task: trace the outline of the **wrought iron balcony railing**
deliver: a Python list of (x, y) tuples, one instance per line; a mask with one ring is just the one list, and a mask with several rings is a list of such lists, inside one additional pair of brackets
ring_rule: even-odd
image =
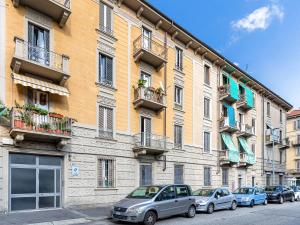
[(151, 109), (155, 111), (158, 111), (166, 107), (166, 97), (164, 93), (161, 89), (157, 89), (150, 87), (145, 87), (141, 86), (143, 87), (138, 87), (135, 89), (134, 90), (134, 104), (135, 108), (139, 107), (143, 107)]

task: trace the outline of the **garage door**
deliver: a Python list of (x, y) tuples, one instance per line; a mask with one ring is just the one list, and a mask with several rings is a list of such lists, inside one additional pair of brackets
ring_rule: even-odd
[(57, 208), (61, 206), (61, 165), (62, 159), (59, 157), (42, 156), (19, 154), (10, 154), (10, 188), (9, 203), (10, 211), (44, 209), (53, 208)]

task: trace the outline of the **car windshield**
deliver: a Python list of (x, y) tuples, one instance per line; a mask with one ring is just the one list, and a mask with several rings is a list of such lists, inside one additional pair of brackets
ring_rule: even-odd
[(161, 186), (147, 186), (145, 187), (140, 187), (135, 190), (126, 197), (129, 198), (135, 198), (146, 199), (150, 199), (154, 197), (162, 188)]
[(253, 188), (240, 188), (236, 190), (235, 189), (234, 194), (253, 194), (254, 190)]
[(200, 189), (198, 190), (193, 192), (194, 197), (195, 196), (199, 196), (210, 197), (214, 194), (215, 190), (216, 189)]
[(274, 186), (269, 186), (271, 187), (266, 187), (265, 190), (267, 192), (273, 192), (280, 191), (280, 187)]

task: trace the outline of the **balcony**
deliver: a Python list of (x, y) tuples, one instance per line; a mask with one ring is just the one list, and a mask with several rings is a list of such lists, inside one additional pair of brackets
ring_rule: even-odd
[(274, 142), (274, 145), (278, 145), (279, 144), (279, 140), (278, 139), (273, 137), (273, 136), (268, 134), (268, 135), (265, 136), (265, 142), (267, 146), (273, 145)]
[(73, 120), (71, 118), (63, 117), (62, 115), (53, 113), (45, 113), (41, 114), (33, 110), (24, 109), (24, 107), (20, 108), (13, 108), (11, 111), (11, 127), (10, 134), (14, 140), (15, 144), (17, 145), (24, 140), (36, 141), (43, 142), (53, 142), (58, 144), (58, 147), (62, 147), (66, 144), (66, 140), (71, 139), (72, 125)]
[(64, 27), (71, 13), (70, 6), (71, 0), (43, 0), (41, 4), (41, 0), (12, 0), (14, 7), (19, 7), (19, 5), (22, 5), (27, 6), (36, 10), (52, 18), (56, 21), (57, 21), (60, 27)]
[(290, 142), (289, 138), (284, 138), (280, 140), (279, 143), (279, 148), (281, 149), (285, 149), (290, 147)]
[(230, 122), (229, 117), (222, 117), (219, 122), (220, 133), (221, 132), (227, 132), (232, 133), (238, 131), (237, 125), (235, 121), (234, 124), (230, 124)]
[(297, 169), (291, 169), (287, 170), (287, 173), (290, 174), (296, 175), (300, 175), (300, 168), (295, 168)]
[(144, 132), (134, 135), (134, 145), (133, 150), (136, 158), (137, 157), (141, 155), (160, 155), (168, 151), (167, 146), (167, 142), (166, 137), (154, 134), (148, 133), (142, 133)]
[(65, 81), (70, 77), (69, 72), (69, 60), (68, 56), (62, 55), (56, 53), (43, 48), (37, 47), (38, 46), (33, 46), (27, 42), (19, 38), (15, 37), (15, 51), (11, 63), (11, 68), (17, 73), (27, 73), (37, 75), (60, 84), (60, 85), (64, 85)]
[(151, 65), (159, 71), (164, 65), (167, 61), (167, 48), (163, 45), (153, 40), (152, 39), (141, 35), (133, 42), (133, 54), (135, 61), (136, 62), (141, 61), (141, 60)]
[(240, 156), (239, 160), (240, 158), (238, 166), (241, 167), (246, 167), (247, 165), (247, 155), (244, 153), (240, 153)]
[(239, 94), (239, 99), (236, 104), (237, 108), (242, 110), (247, 111), (253, 108), (248, 104), (246, 97), (246, 95), (244, 94), (240, 95)]
[(135, 89), (134, 90), (134, 101), (133, 103), (135, 108), (143, 107), (146, 108), (150, 109), (157, 112), (165, 108), (166, 108), (166, 97), (164, 93), (160, 88), (156, 89), (155, 89), (151, 87), (139, 87)]
[(219, 160), (220, 166), (230, 166), (236, 164), (238, 163), (233, 161), (230, 158), (229, 154), (230, 150), (220, 150), (219, 153)]
[(227, 84), (219, 87), (218, 88), (219, 96), (219, 100), (222, 101), (226, 101), (232, 103), (233, 103), (237, 100), (231, 95), (231, 92), (230, 85)]
[(242, 136), (243, 137), (248, 138), (255, 135), (254, 132), (254, 128), (251, 126), (247, 124), (243, 124), (239, 122), (237, 122), (237, 126), (239, 130), (238, 131), (238, 136)]

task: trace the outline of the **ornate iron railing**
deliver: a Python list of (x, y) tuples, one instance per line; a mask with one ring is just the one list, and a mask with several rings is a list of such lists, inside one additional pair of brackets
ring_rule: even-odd
[(167, 150), (167, 138), (164, 136), (153, 134), (154, 133), (140, 132), (142, 133), (135, 134), (134, 137), (134, 142), (135, 148), (147, 148), (156, 149)]
[(70, 9), (70, 6), (71, 0), (54, 0), (55, 2), (69, 9)]
[(165, 94), (161, 91), (157, 91), (157, 90), (151, 87), (139, 87), (135, 89), (134, 94), (134, 99), (135, 101), (140, 99), (145, 100), (151, 101), (154, 102), (158, 104), (165, 105), (166, 103), (166, 98)]

